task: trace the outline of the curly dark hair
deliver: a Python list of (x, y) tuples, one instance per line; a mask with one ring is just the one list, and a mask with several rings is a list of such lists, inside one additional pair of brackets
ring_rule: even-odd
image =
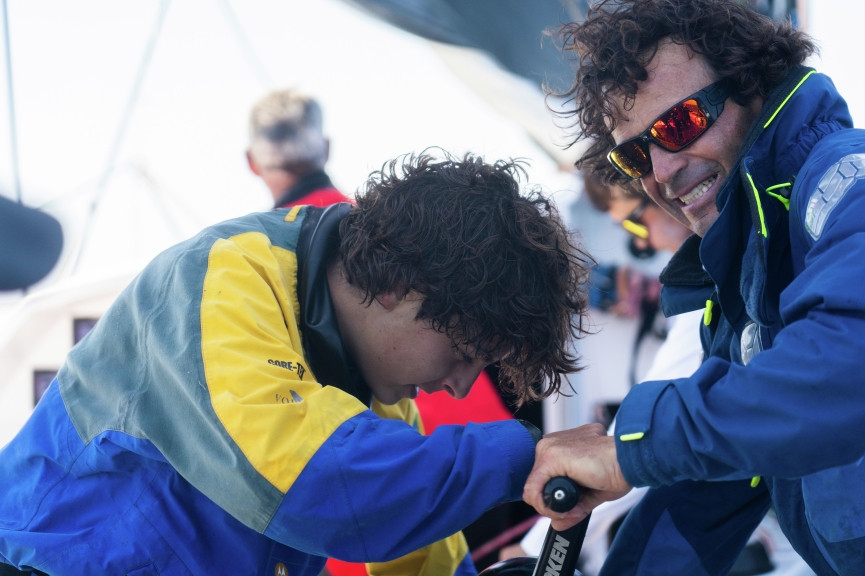
[(552, 202), (536, 188), (521, 191), (520, 178), (527, 176), (522, 161), (498, 161), (491, 164), (470, 153), (459, 159), (443, 151), (444, 159), (436, 159), (429, 149), (417, 154), (408, 154), (392, 160), (372, 175), (356, 196), (356, 205), (341, 224), (341, 259), (348, 282), (364, 291), (367, 304), (390, 290), (404, 295), (413, 290), (424, 296), (417, 318), (429, 320), (433, 328), (447, 334), (459, 348), (475, 351), (478, 357), (492, 359), (505, 352), (499, 371), (499, 385), (521, 404), (561, 392), (562, 375), (582, 369), (571, 340), (585, 335), (588, 271), (595, 261), (576, 245)]
[[(646, 66), (654, 56), (660, 40), (668, 38), (703, 56), (720, 78), (731, 78), (734, 88), (733, 100), (744, 106), (755, 97), (765, 98), (790, 72), (817, 49), (809, 36), (793, 27), (790, 21), (776, 22), (752, 9), (739, 0), (602, 0), (590, 9), (584, 21), (565, 24), (557, 30), (564, 54), (578, 61), (575, 82), (568, 91), (554, 96), (574, 101), (574, 108), (557, 114), (572, 119), (580, 128), (572, 143), (587, 139), (592, 141), (577, 163), (578, 168), (593, 158), (603, 159), (614, 145), (611, 133), (615, 126), (615, 103), (623, 98), (626, 107), (633, 102), (638, 83), (647, 79)], [(626, 181), (612, 167), (597, 161), (591, 167), (605, 183)]]

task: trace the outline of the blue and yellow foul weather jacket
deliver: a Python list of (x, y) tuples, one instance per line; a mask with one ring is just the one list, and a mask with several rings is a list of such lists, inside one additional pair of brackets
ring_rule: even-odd
[(297, 208), (254, 214), (217, 225), (159, 255), (125, 290), (88, 335), (69, 354), (65, 364), (22, 430), (0, 453), (0, 561), (54, 575), (112, 574), (316, 576), (329, 556), (349, 561), (394, 561), (374, 567), (377, 574), (474, 574), (461, 529), (497, 503), (519, 499), (534, 457), (533, 437), (518, 420), (438, 429), (431, 436), (420, 435), (417, 411), (409, 399), (388, 407), (376, 402), (346, 355), (338, 335), (324, 275), (326, 259), (334, 252), (338, 224), (349, 205), (326, 208)]
[[(620, 465), (629, 483), (654, 487), (628, 517), (607, 559), (602, 575), (649, 574), (701, 576), (727, 573), (754, 527), (772, 505), (787, 538), (818, 575), (865, 575), (865, 288), (865, 131), (853, 129), (847, 106), (827, 77), (802, 67), (768, 98), (739, 155), (739, 178), (731, 177), (717, 197), (720, 215), (699, 244), (699, 261), (711, 281), (701, 287), (698, 273), (678, 286), (666, 286), (663, 298), (671, 313), (707, 305), (703, 329), (705, 361), (692, 378), (642, 383), (631, 390), (617, 414), (616, 443)], [(691, 242), (684, 251), (697, 254)]]

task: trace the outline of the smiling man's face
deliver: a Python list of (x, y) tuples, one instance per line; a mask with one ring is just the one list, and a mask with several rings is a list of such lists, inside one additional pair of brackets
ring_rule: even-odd
[[(736, 157), (748, 131), (762, 104), (758, 98), (746, 108), (728, 98), (720, 115), (714, 123), (692, 143), (678, 152), (670, 152), (653, 143), (648, 144), (653, 170), (641, 178), (644, 189), (656, 204), (696, 234), (703, 236), (718, 216), (715, 198), (725, 181), (734, 173)], [(718, 80), (711, 68), (702, 56), (694, 54), (684, 46), (664, 40), (647, 68), (648, 79), (639, 84), (632, 108), (625, 110), (619, 109), (617, 125), (611, 134), (618, 145), (642, 133), (667, 109)]]

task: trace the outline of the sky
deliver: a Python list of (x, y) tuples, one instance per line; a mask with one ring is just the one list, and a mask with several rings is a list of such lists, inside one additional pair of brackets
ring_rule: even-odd
[[(270, 196), (260, 181), (250, 174), (245, 159), (247, 111), (270, 88), (299, 87), (317, 96), (324, 107), (326, 129), (331, 139), (331, 160), (327, 168), (338, 187), (351, 194), (371, 172), (393, 157), (437, 145), (458, 154), (468, 150), (489, 157), (520, 157), (529, 160), (532, 179), (557, 180), (555, 165), (522, 130), (459, 80), (428, 43), (381, 22), (340, 1), (192, 0), (75, 0), (6, 0), (13, 86), (0, 91), (0, 155), (0, 193), (43, 208), (62, 219), (67, 240), (62, 262), (45, 284), (70, 273), (96, 273), (145, 258), (209, 224), (247, 212), (270, 208)], [(14, 122), (9, 119), (10, 92), (13, 96)], [(8, 76), (4, 50), (3, 75)]]

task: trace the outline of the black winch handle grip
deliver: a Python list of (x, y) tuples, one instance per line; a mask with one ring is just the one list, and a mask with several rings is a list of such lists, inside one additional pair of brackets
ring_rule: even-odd
[(553, 511), (562, 513), (566, 512), (575, 506), (578, 502), (580, 498), (580, 488), (571, 478), (563, 477), (553, 477), (545, 484), (542, 495), (545, 504)]
[[(577, 524), (561, 532), (554, 530), (551, 525), (548, 531), (539, 557), (532, 576), (543, 576), (547, 574), (556, 574), (572, 576), (575, 572), (591, 514)], [(575, 506), (580, 498), (580, 488), (574, 481), (566, 477), (555, 477), (550, 479), (544, 487), (543, 498), (546, 505), (555, 512), (566, 512)]]

